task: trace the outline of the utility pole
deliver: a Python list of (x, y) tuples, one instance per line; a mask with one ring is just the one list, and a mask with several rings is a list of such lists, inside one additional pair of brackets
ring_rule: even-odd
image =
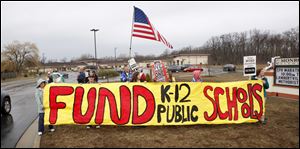
[(95, 52), (95, 62), (97, 69), (98, 67), (97, 63), (97, 59), (96, 46), (96, 32), (100, 30), (98, 29), (93, 29), (89, 30), (94, 32), (94, 38)]
[(115, 60), (115, 71), (116, 69), (116, 52), (117, 48), (114, 48)]

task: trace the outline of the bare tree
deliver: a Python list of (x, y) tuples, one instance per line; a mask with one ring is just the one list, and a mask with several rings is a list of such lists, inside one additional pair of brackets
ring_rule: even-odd
[[(295, 57), (299, 55), (299, 27), (293, 28), (281, 34), (272, 34), (268, 31), (263, 31), (256, 29), (248, 31), (250, 32), (235, 33), (231, 33), (222, 35), (218, 37), (213, 37), (207, 41), (203, 47), (210, 49), (211, 58), (213, 59), (214, 63), (220, 64), (231, 63), (240, 64), (244, 61), (242, 60), (243, 56), (252, 55), (257, 55), (257, 63), (266, 63), (270, 58), (275, 56), (288, 57)], [(181, 49), (184, 51), (185, 49)]]
[(13, 63), (16, 69), (16, 72), (19, 73), (22, 71), (26, 63), (26, 66), (37, 66), (39, 63), (39, 51), (37, 47), (34, 43), (27, 42), (21, 43), (18, 41), (13, 41), (12, 43), (5, 45), (4, 46), (3, 56), (12, 63)]

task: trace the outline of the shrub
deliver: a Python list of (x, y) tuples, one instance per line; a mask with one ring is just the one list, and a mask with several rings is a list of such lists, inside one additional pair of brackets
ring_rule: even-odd
[(98, 76), (101, 77), (112, 77), (119, 76), (119, 73), (114, 70), (109, 69), (107, 70), (101, 70), (98, 72)]

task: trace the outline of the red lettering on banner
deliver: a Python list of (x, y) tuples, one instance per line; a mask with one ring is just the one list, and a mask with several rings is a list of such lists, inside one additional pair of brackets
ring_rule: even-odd
[[(218, 117), (222, 120), (229, 119), (227, 120), (232, 120), (232, 112), (234, 112), (234, 121), (238, 120), (238, 111), (237, 102), (242, 103), (241, 110), (241, 114), (243, 118), (247, 118), (258, 119), (262, 116), (263, 112), (263, 103), (262, 98), (257, 92), (257, 91), (261, 92), (263, 87), (259, 84), (248, 84), (247, 87), (247, 91), (242, 88), (233, 87), (232, 99), (230, 99), (230, 96), (229, 87), (225, 87), (225, 93), (227, 101), (227, 111), (223, 113), (221, 110), (220, 105), (220, 100), (219, 96), (224, 95), (224, 89), (220, 87), (213, 88), (209, 86), (204, 87), (204, 95), (213, 105), (213, 113), (209, 117), (207, 111), (204, 112), (204, 116), (205, 120), (209, 121), (213, 121), (214, 120)], [(255, 99), (256, 99), (260, 107), (259, 113), (256, 109), (254, 112), (254, 105), (253, 101)], [(210, 97), (207, 93), (208, 90), (213, 91), (214, 95), (214, 98)], [(253, 95), (255, 98), (253, 99)], [(249, 101), (249, 103), (246, 102)]]
[(75, 94), (73, 110), (73, 119), (75, 123), (81, 124), (85, 124), (89, 123), (93, 115), (95, 109), (96, 93), (96, 88), (94, 88), (94, 87), (90, 89), (87, 96), (88, 102), (87, 112), (83, 115), (82, 114), (82, 108), (81, 110), (83, 98), (84, 92), (84, 88), (82, 87), (77, 87), (75, 90)]
[(63, 86), (58, 86), (60, 87), (55, 86), (51, 86), (53, 87), (50, 87), (49, 96), (50, 111), (49, 120), (50, 124), (55, 124), (57, 120), (57, 115), (58, 109), (64, 109), (66, 106), (67, 105), (63, 102), (57, 102), (56, 100), (58, 95), (59, 96), (68, 95), (72, 94), (74, 90), (73, 87)]
[(208, 113), (206, 110), (204, 113), (204, 118), (208, 121), (212, 121), (216, 119), (217, 115), (217, 106), (214, 99), (207, 94), (207, 90), (209, 90), (213, 91), (213, 88), (210, 86), (206, 86), (204, 89), (204, 93), (205, 97), (206, 97), (212, 102), (213, 106), (213, 112), (210, 117), (209, 115), (208, 117)]
[[(237, 87), (234, 87), (233, 90), (232, 96), (232, 100), (230, 100), (230, 95), (229, 88), (226, 88), (226, 91), (227, 103), (229, 120), (232, 120), (232, 111), (234, 114), (234, 120), (238, 120), (238, 113), (237, 100), (235, 94), (236, 96)], [(231, 110), (234, 109), (234, 112)]]
[[(144, 124), (148, 122), (153, 118), (156, 108), (154, 95), (148, 88), (140, 85), (133, 85), (131, 93), (130, 89), (125, 85), (121, 85), (119, 88), (119, 92), (120, 98), (117, 99), (112, 91), (107, 88), (100, 86), (99, 91), (94, 87), (90, 87), (85, 92), (85, 88), (80, 86), (76, 87), (68, 86), (51, 86), (49, 89), (49, 109), (50, 107), (49, 120), (50, 124), (56, 124), (58, 117), (58, 109), (62, 109), (66, 108), (66, 101), (57, 102), (57, 97), (60, 96), (74, 95), (73, 112), (72, 114), (74, 123), (79, 124), (89, 124), (95, 113), (95, 123), (101, 125), (103, 121), (107, 122), (104, 118), (108, 113), (105, 114), (105, 104), (108, 103), (110, 116), (110, 120), (115, 124), (120, 125), (128, 124), (131, 116), (132, 124)], [(261, 95), (264, 87), (259, 83), (254, 84), (248, 83), (246, 88), (230, 87), (213, 87), (209, 85), (204, 86), (203, 92), (204, 96), (212, 105), (212, 112), (204, 111), (203, 115), (206, 121), (213, 121), (217, 119), (233, 121), (237, 121), (239, 117), (239, 111), (242, 118), (260, 119), (263, 113), (263, 98)], [(165, 114), (167, 122), (169, 123), (174, 120), (174, 122), (184, 122), (191, 121), (195, 122), (199, 119), (197, 116), (193, 116), (193, 112), (199, 111), (197, 105), (190, 106), (178, 105), (169, 106), (161, 105), (158, 108), (158, 122), (161, 122), (161, 114)], [(145, 99), (145, 109), (140, 108), (138, 103)], [(189, 92), (181, 101), (191, 101), (189, 100), (182, 100), (188, 98)], [(86, 99), (88, 104), (83, 106), (83, 102), (85, 102)], [(162, 91), (161, 93), (167, 92), (168, 88)], [(166, 100), (171, 101), (170, 97)], [(173, 111), (169, 109), (173, 107)], [(169, 119), (170, 113), (172, 117)], [(68, 107), (73, 105), (68, 104)], [(87, 99), (84, 98), (86, 95)]]
[(260, 119), (263, 113), (263, 104), (262, 97), (258, 95), (256, 91), (257, 91), (261, 92), (262, 90), (262, 86), (258, 84), (254, 84), (252, 88), (252, 91), (253, 95), (259, 104), (260, 109), (259, 112), (259, 114), (255, 109), (254, 113), (258, 120), (259, 119)]
[[(242, 103), (246, 102), (248, 97), (247, 94), (247, 92), (242, 88), (238, 88), (237, 93), (237, 95), (236, 95), (239, 102)], [(242, 99), (241, 97), (242, 94)]]
[(224, 113), (223, 114), (221, 110), (220, 106), (221, 107), (219, 103), (219, 97), (220, 93), (222, 95), (224, 94), (224, 90), (222, 88), (218, 87), (216, 87), (214, 91), (214, 95), (216, 102), (217, 109), (219, 116), (220, 119), (223, 120), (227, 118), (228, 116), (228, 111), (227, 111)]
[(116, 103), (114, 95), (111, 91), (104, 87), (100, 88), (99, 93), (99, 99), (97, 109), (95, 122), (98, 124), (102, 124), (104, 115), (105, 105), (105, 99), (107, 99), (109, 103), (110, 111), (110, 116), (112, 121), (116, 124), (121, 125), (129, 123), (131, 105), (130, 104), (130, 100), (131, 98), (129, 89), (125, 86), (121, 86), (120, 89), (120, 98), (121, 106), (120, 104), (121, 110), (120, 119), (118, 116), (118, 112)]
[[(155, 101), (154, 96), (151, 91), (144, 87), (142, 86), (136, 85), (134, 86), (133, 87), (133, 114), (132, 123), (135, 124), (142, 124), (147, 122), (150, 121), (154, 114), (155, 106)], [(138, 96), (142, 96), (145, 99), (146, 103), (146, 108), (142, 115), (138, 115), (138, 100), (139, 100)]]

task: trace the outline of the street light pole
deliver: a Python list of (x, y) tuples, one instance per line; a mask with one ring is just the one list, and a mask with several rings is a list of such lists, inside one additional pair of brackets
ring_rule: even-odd
[[(94, 38), (95, 52), (95, 61), (96, 67), (97, 65), (97, 59), (96, 46), (96, 32), (100, 30), (98, 29), (92, 29), (89, 31), (93, 31), (94, 33)], [(98, 68), (99, 67), (97, 67), (97, 68)]]

